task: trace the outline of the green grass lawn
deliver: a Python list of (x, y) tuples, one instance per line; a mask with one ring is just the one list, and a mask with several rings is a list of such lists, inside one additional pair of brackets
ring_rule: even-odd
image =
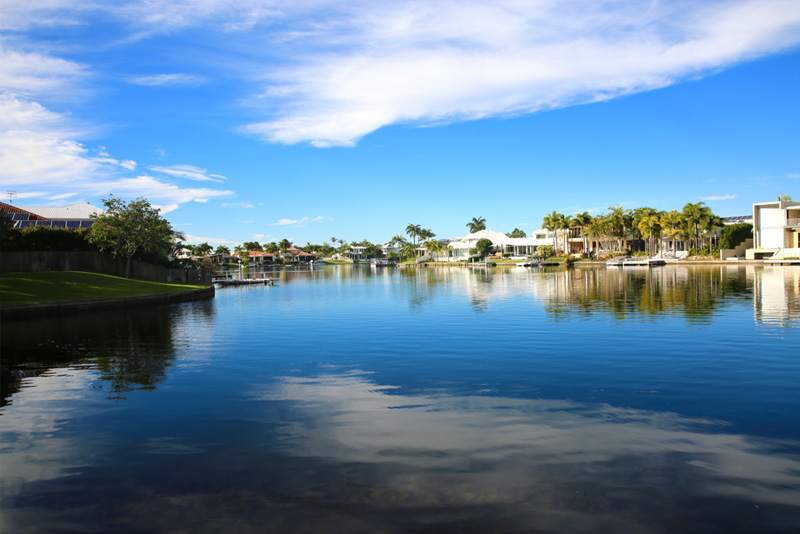
[(0, 304), (8, 306), (16, 305), (126, 297), (171, 293), (201, 288), (206, 286), (179, 284), (169, 284), (141, 281), (100, 274), (83, 272), (35, 272), (31, 273), (0, 273)]

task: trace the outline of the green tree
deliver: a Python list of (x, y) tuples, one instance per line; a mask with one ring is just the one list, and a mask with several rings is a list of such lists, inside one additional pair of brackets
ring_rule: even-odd
[(549, 257), (554, 256), (555, 252), (553, 248), (549, 245), (541, 245), (537, 247), (536, 254), (540, 259), (545, 260)]
[(204, 242), (195, 247), (195, 251), (196, 255), (201, 256), (205, 256), (212, 252), (213, 249), (209, 243)]
[(258, 241), (253, 241), (255, 242), (244, 242), (241, 246), (247, 251), (263, 251), (263, 247), (262, 246)]
[(564, 217), (564, 215), (558, 212), (554, 211), (543, 218), (543, 223), (542, 228), (552, 233), (553, 238), (553, 251), (557, 250), (557, 231), (560, 226), (560, 222)]
[(474, 233), (486, 229), (485, 218), (481, 217), (474, 218), (470, 221), (466, 225), (470, 233)]
[(432, 239), (423, 243), (423, 245), (431, 256), (433, 260), (433, 254), (439, 254), (442, 250), (442, 246), (440, 242), (436, 240)]
[(409, 223), (405, 229), (405, 233), (411, 237), (413, 241), (414, 245), (416, 245), (418, 236), (422, 231), (421, 225), (416, 225)]
[(219, 255), (230, 255), (230, 249), (224, 245), (220, 245), (216, 248), (215, 253)]
[(134, 256), (147, 254), (168, 256), (172, 249), (176, 235), (169, 222), (160, 216), (160, 210), (153, 208), (147, 200), (141, 197), (129, 202), (113, 196), (102, 200), (107, 212), (93, 217), (95, 221), (88, 237), (89, 241), (97, 246), (100, 250), (110, 252), (113, 256), (126, 258), (125, 276), (130, 278), (131, 264)]
[(483, 238), (478, 240), (475, 247), (477, 254), (479, 254), (481, 258), (484, 258), (491, 250), (493, 246), (493, 242), (487, 238)]
[(280, 251), (284, 254), (285, 254), (288, 249), (292, 247), (292, 242), (291, 242), (287, 239), (283, 238), (278, 245)]
[(413, 258), (416, 254), (416, 245), (412, 242), (408, 241), (403, 243), (401, 247), (401, 256), (405, 258)]
[(523, 238), (527, 237), (527, 235), (524, 231), (517, 228), (515, 228), (512, 232), (506, 233), (506, 236), (512, 238)]

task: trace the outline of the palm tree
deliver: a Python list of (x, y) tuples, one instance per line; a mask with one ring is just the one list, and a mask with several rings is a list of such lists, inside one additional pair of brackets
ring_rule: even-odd
[(432, 239), (423, 243), (423, 245), (431, 256), (433, 259), (433, 254), (441, 252), (442, 246), (440, 242), (436, 240)]
[(418, 234), (420, 241), (426, 241), (431, 239), (435, 237), (436, 233), (433, 233), (431, 229), (421, 229)]
[(684, 220), (682, 214), (674, 210), (670, 212), (662, 214), (660, 220), (660, 225), (663, 230), (662, 235), (670, 239), (672, 243), (672, 252), (674, 256), (676, 250), (675, 243), (676, 240), (681, 241), (684, 235)]
[(586, 253), (588, 249), (588, 242), (587, 237), (583, 230), (586, 226), (592, 222), (592, 216), (588, 212), (584, 211), (583, 213), (579, 213), (574, 215), (570, 222), (570, 227), (579, 228), (583, 237), (583, 252)]
[(648, 254), (653, 255), (655, 247), (654, 240), (655, 236), (660, 233), (661, 228), (660, 225), (660, 219), (658, 215), (652, 214), (654, 215), (647, 215), (640, 218), (638, 226), (643, 238), (647, 238), (647, 242)]
[(570, 254), (568, 245), (570, 224), (571, 221), (569, 217), (562, 217), (557, 224), (557, 230), (561, 230), (564, 240), (564, 254)]
[(686, 219), (690, 237), (694, 236), (694, 248), (699, 248), (700, 225), (703, 218), (711, 214), (711, 210), (702, 202), (693, 204), (688, 202), (682, 209), (682, 213), (685, 218)]
[(481, 217), (476, 217), (478, 218), (474, 218), (469, 222), (466, 225), (470, 233), (474, 233), (486, 229), (485, 218)]
[(543, 223), (542, 228), (547, 230), (552, 233), (553, 237), (553, 248), (555, 254), (557, 251), (557, 239), (556, 241), (557, 230), (559, 227), (559, 221), (564, 218), (564, 215), (555, 211), (550, 214), (546, 215), (543, 219)]
[(401, 255), (406, 258), (410, 258), (416, 256), (416, 246), (413, 242), (407, 241), (402, 244), (401, 249)]
[(419, 235), (422, 231), (421, 225), (416, 225), (409, 223), (405, 230), (406, 234), (410, 236), (413, 240), (413, 241), (416, 246), (416, 240)]

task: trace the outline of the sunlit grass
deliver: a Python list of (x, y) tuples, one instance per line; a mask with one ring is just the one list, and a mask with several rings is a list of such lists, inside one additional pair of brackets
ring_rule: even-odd
[(171, 293), (201, 288), (205, 286), (178, 284), (169, 284), (134, 280), (102, 274), (83, 272), (36, 272), (32, 273), (0, 273), (0, 304), (5, 305), (15, 305), (127, 297)]

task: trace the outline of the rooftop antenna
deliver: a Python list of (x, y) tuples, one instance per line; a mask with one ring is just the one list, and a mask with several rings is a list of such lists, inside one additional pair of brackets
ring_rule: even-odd
[(13, 204), (13, 199), (17, 198), (17, 192), (15, 191), (10, 190), (6, 190), (6, 195), (9, 200), (9, 204)]

